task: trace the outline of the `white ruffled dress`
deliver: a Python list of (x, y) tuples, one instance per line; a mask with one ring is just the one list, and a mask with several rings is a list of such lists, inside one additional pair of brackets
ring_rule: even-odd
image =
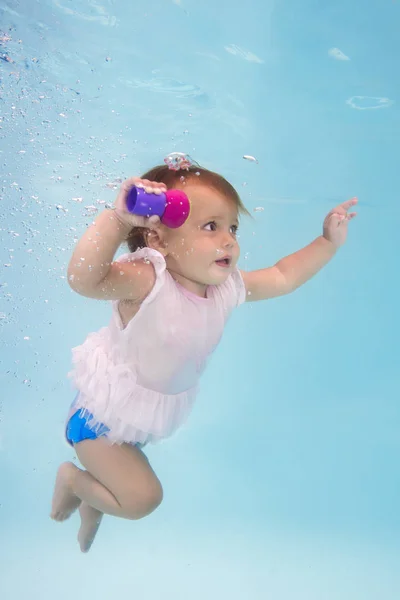
[(207, 359), (220, 341), (226, 322), (234, 308), (245, 301), (245, 288), (240, 272), (236, 269), (222, 285), (208, 287), (206, 298), (199, 297), (178, 284), (167, 271), (164, 257), (156, 251), (146, 247), (133, 253), (123, 255), (118, 260), (123, 262), (141, 259), (151, 261), (156, 272), (156, 280), (152, 290), (143, 302), (138, 312), (124, 328), (118, 309), (118, 301), (112, 303), (112, 318), (109, 325), (89, 335), (83, 344), (73, 349), (73, 369), (69, 374), (78, 393), (69, 413), (69, 417), (80, 409), (92, 429), (105, 425), (109, 430), (106, 437), (110, 443), (138, 443), (142, 445), (156, 442), (171, 435), (186, 421), (195, 400), (199, 378), (205, 367)]

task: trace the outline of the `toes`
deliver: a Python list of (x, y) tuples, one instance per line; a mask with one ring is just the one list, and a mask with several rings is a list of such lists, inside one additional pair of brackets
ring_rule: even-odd
[(85, 542), (87, 543), (81, 542), (80, 543), (80, 549), (82, 553), (88, 553), (92, 545), (93, 541), (92, 539), (90, 542)]
[(50, 516), (52, 520), (59, 522), (63, 521), (66, 518), (64, 514), (62, 513), (56, 512), (51, 514)]

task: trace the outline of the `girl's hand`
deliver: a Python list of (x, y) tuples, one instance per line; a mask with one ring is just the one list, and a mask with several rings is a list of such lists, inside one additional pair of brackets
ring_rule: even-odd
[(348, 213), (348, 210), (359, 202), (356, 197), (339, 205), (328, 213), (323, 224), (323, 236), (337, 248), (338, 248), (344, 244), (347, 238), (348, 222), (355, 217), (357, 213), (354, 212)]
[(146, 179), (141, 179), (137, 177), (133, 177), (124, 181), (121, 185), (120, 190), (114, 204), (116, 214), (123, 224), (130, 228), (136, 227), (140, 227), (152, 229), (160, 223), (160, 220), (158, 216), (152, 216), (149, 218), (133, 214), (127, 211), (126, 204), (127, 196), (133, 186), (144, 188), (146, 192), (160, 194), (167, 191), (167, 187), (164, 183), (152, 182)]

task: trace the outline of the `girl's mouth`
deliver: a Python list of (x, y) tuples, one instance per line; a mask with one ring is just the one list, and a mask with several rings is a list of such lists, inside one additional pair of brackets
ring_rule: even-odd
[(231, 264), (231, 258), (229, 257), (224, 257), (226, 258), (222, 258), (215, 261), (218, 266), (225, 268), (229, 267)]

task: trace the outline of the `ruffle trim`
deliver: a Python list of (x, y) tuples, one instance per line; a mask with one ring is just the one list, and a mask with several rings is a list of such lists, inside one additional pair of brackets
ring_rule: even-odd
[(137, 382), (136, 375), (128, 364), (116, 364), (104, 349), (105, 339), (109, 330), (105, 328), (89, 335), (83, 345), (73, 348), (72, 353), (73, 370), (68, 374), (74, 385), (80, 392), (74, 406), (75, 410), (82, 408), (93, 416), (87, 424), (94, 430), (104, 424), (110, 429), (107, 437), (114, 442), (143, 443), (154, 442), (171, 435), (185, 422), (190, 413), (196, 396), (197, 388), (193, 388), (174, 395), (165, 394), (142, 387)]

